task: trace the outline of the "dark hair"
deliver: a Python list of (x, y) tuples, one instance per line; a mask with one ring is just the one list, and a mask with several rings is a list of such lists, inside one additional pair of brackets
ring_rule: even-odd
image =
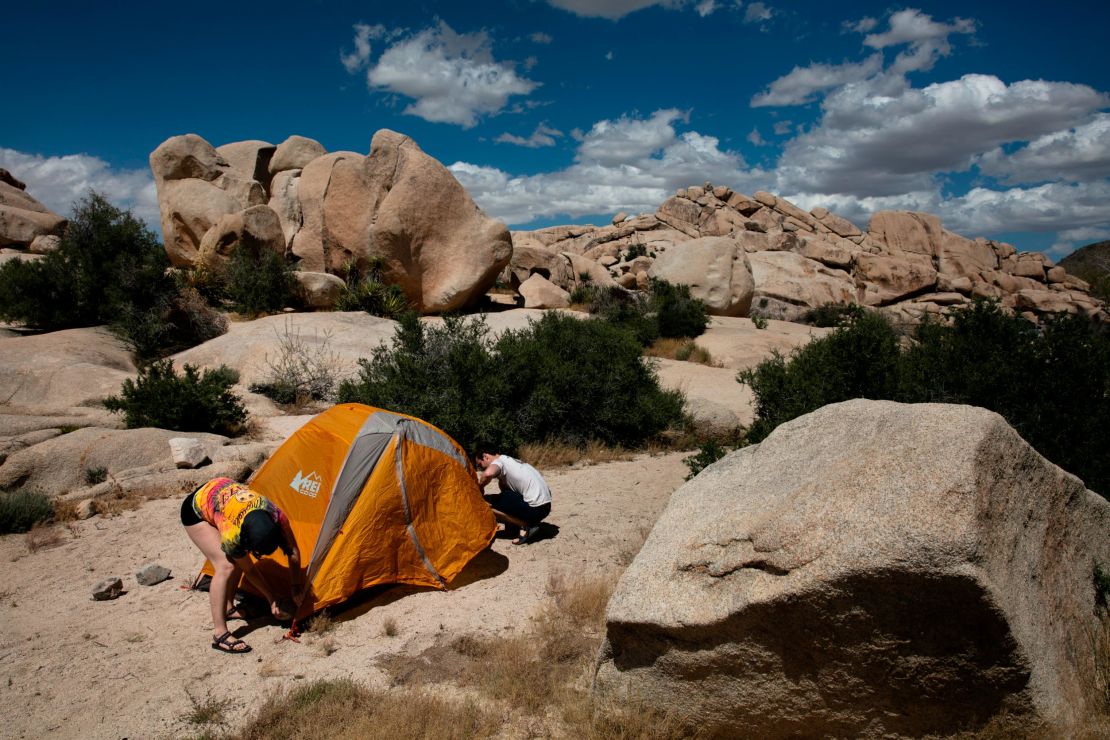
[(240, 530), (240, 550), (244, 552), (249, 551), (257, 557), (271, 554), (279, 548), (286, 550), (288, 546), (282, 529), (267, 511), (259, 509), (252, 510), (244, 517)]

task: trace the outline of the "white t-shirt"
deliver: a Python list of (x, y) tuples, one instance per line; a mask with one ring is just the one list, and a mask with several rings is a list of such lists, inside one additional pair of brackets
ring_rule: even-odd
[(500, 468), (499, 484), (502, 489), (508, 488), (520, 493), (524, 501), (531, 507), (537, 507), (551, 502), (551, 493), (549, 487), (538, 471), (531, 464), (524, 463), (506, 455), (500, 455), (490, 463)]

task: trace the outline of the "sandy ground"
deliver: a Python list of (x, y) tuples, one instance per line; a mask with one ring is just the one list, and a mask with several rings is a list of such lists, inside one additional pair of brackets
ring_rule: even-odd
[[(551, 523), (560, 528), (554, 537), (521, 547), (500, 538), (467, 568), (448, 592), (397, 587), (380, 590), (335, 615), (339, 625), (327, 635), (337, 649), (330, 656), (310, 634), (301, 644), (279, 640), (286, 630), (274, 622), (230, 623), (255, 649), (248, 655), (225, 655), (209, 649), (211, 629), (206, 593), (183, 590), (203, 561), (178, 523), (179, 499), (156, 500), (113, 518), (96, 517), (60, 529), (60, 544), (30, 552), (27, 534), (0, 537), (0, 558), (7, 563), (0, 589), (0, 618), (6, 628), (0, 634), (0, 711), (4, 718), (0, 736), (14, 738), (162, 738), (198, 733), (184, 718), (191, 706), (187, 693), (235, 697), (229, 714), (246, 713), (274, 688), (303, 680), (350, 677), (383, 687), (388, 679), (375, 663), (382, 656), (418, 654), (445, 635), (510, 632), (523, 629), (539, 607), (551, 574), (587, 574), (621, 570), (686, 474), (681, 452), (544, 472), (555, 493)], [(94, 584), (111, 575), (123, 578), (126, 593), (115, 601), (95, 602), (89, 597)], [(172, 579), (151, 587), (137, 585), (133, 572), (152, 561), (173, 569)], [(398, 633), (387, 637), (384, 626), (391, 619)]]

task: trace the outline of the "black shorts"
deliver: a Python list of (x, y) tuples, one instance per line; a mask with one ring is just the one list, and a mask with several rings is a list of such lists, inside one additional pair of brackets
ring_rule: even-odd
[(545, 519), (550, 514), (551, 504), (547, 503), (534, 508), (525, 502), (520, 493), (514, 490), (508, 489), (491, 498), (490, 503), (493, 508), (512, 517), (523, 521), (529, 524), (535, 524)]
[(182, 503), (180, 516), (182, 525), (188, 527), (204, 521), (197, 513), (193, 504), (195, 491), (186, 496)]

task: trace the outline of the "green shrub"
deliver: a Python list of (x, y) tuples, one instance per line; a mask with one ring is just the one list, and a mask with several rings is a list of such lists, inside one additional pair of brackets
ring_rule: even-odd
[(168, 260), (155, 235), (130, 213), (116, 208), (100, 195), (93, 192), (77, 203), (57, 250), (34, 262), (10, 261), (0, 267), (0, 319), (23, 322), (32, 327), (47, 330), (108, 324), (143, 358), (159, 355), (176, 332), (169, 315), (178, 293), (178, 284), (167, 272)]
[(952, 311), (950, 324), (924, 323), (917, 328), (912, 346), (901, 351), (897, 333), (876, 314), (867, 314), (794, 352), (789, 361), (779, 354), (738, 376), (739, 381), (750, 384), (756, 397), (756, 420), (749, 431), (749, 441), (758, 442), (780, 424), (826, 404), (858, 397), (913, 402), (938, 402), (968, 404), (999, 412), (1043, 456), (1082, 478), (1089, 488), (1104, 495), (1110, 494), (1110, 339), (1105, 330), (1082, 317), (1063, 315), (1047, 319), (1040, 328), (1019, 317), (1007, 314), (994, 302), (978, 302), (967, 308)]
[(398, 285), (384, 283), (383, 274), (385, 262), (380, 256), (370, 260), (365, 268), (360, 270), (352, 263), (347, 268), (347, 288), (337, 301), (335, 308), (340, 311), (365, 311), (371, 315), (389, 318), (395, 318), (412, 309), (402, 288)]
[(89, 468), (84, 469), (84, 478), (87, 485), (96, 485), (105, 481), (108, 475), (108, 468), (101, 466)]
[(628, 332), (598, 321), (583, 321), (561, 314), (549, 313), (523, 330), (507, 332), (494, 344), (482, 319), (445, 318), (442, 326), (426, 326), (414, 315), (404, 315), (390, 346), (381, 346), (373, 358), (360, 360), (360, 378), (340, 385), (339, 402), (355, 401), (415, 415), (441, 427), (464, 445), (486, 444), (509, 453), (525, 442), (542, 442), (551, 439), (582, 445), (590, 438), (633, 447), (682, 419), (682, 394), (660, 390), (653, 369), (642, 362), (639, 343)]
[(897, 387), (898, 336), (881, 315), (871, 313), (823, 338), (815, 340), (795, 352), (789, 360), (777, 352), (768, 360), (738, 374), (737, 380), (751, 386), (756, 398), (756, 419), (749, 431), (749, 441), (758, 443), (780, 424), (828, 404), (859, 397), (874, 398), (890, 398)]
[(205, 264), (198, 264), (191, 273), (190, 280), (194, 289), (209, 303), (251, 317), (274, 312), (298, 303), (298, 287), (293, 266), (280, 254), (266, 247), (238, 242), (230, 246), (226, 260), (213, 260)]
[(663, 337), (685, 337), (692, 338), (703, 334), (710, 320), (704, 302), (691, 296), (689, 286), (672, 284), (654, 277), (651, 281), (651, 307), (655, 312), (659, 328), (659, 335)]
[(834, 304), (825, 304), (809, 310), (802, 318), (802, 322), (819, 327), (838, 327), (852, 322), (859, 318), (865, 313), (865, 309), (857, 304), (846, 304), (836, 303)]
[(691, 480), (707, 467), (723, 457), (728, 452), (716, 439), (707, 439), (700, 447), (698, 453), (684, 458), (683, 461), (690, 471), (684, 480)]
[(324, 332), (322, 339), (317, 335), (311, 343), (302, 339), (298, 330), (294, 330), (287, 319), (283, 332), (275, 332), (278, 343), (277, 355), (266, 357), (268, 371), (264, 381), (252, 384), (249, 388), (252, 392), (263, 394), (280, 404), (305, 405), (313, 401), (321, 401), (333, 399), (341, 358), (330, 350), (331, 332)]
[(230, 390), (239, 377), (235, 371), (225, 366), (200, 372), (197, 367), (185, 364), (183, 376), (175, 372), (172, 360), (167, 359), (155, 362), (141, 369), (136, 380), (124, 380), (120, 396), (113, 396), (104, 400), (104, 406), (114, 412), (124, 413), (126, 426), (130, 428), (153, 427), (182, 431), (209, 432), (231, 436), (240, 432), (247, 415), (241, 400)]
[(8, 493), (0, 493), (0, 534), (16, 533), (29, 531), (35, 524), (51, 519), (54, 513), (54, 508), (50, 497), (37, 491), (23, 489)]
[(769, 326), (768, 319), (762, 316), (757, 315), (752, 317), (752, 322), (754, 326), (757, 330), (764, 330)]
[(641, 243), (630, 244), (623, 256), (624, 261), (629, 262), (640, 256), (648, 256), (648, 251), (645, 245)]

